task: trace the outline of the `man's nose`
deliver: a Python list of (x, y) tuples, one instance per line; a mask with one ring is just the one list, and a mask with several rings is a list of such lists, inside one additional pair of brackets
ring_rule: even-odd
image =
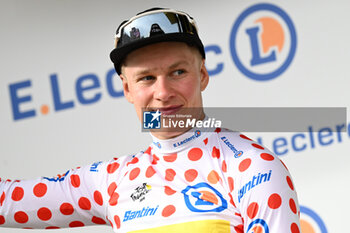
[(159, 77), (156, 82), (154, 86), (154, 98), (160, 101), (164, 101), (163, 102), (167, 101), (174, 96), (174, 90), (172, 86), (171, 80), (170, 80), (166, 77)]

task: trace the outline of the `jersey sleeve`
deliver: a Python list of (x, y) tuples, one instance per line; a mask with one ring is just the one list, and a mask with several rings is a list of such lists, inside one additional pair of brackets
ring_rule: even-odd
[(85, 167), (70, 170), (65, 173), (54, 178), (50, 178), (44, 177), (32, 180), (0, 181), (0, 227), (30, 228), (47, 229), (78, 227), (96, 224), (107, 224), (106, 211), (107, 205), (105, 200), (108, 200), (107, 186), (108, 174), (108, 169), (113, 169), (113, 161), (108, 162), (98, 162)]
[(235, 145), (240, 153), (236, 153), (235, 156), (230, 156), (229, 168), (232, 175), (234, 183), (234, 188), (232, 192), (233, 199), (236, 206), (240, 211), (244, 224), (243, 228), (245, 232), (268, 232), (272, 233), (279, 232), (290, 232), (295, 233), (300, 232), (299, 211), (299, 206), (296, 191), (292, 181), (292, 177), (284, 163), (276, 156), (272, 152), (241, 134), (230, 135), (226, 137), (231, 141), (236, 141)]

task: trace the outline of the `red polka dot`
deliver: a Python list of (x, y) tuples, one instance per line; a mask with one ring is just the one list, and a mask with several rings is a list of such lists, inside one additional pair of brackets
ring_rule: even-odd
[(252, 141), (250, 138), (242, 134), (239, 135), (239, 136), (244, 139)]
[(28, 222), (28, 218), (29, 219), (27, 214), (24, 212), (22, 211), (18, 211), (20, 212), (17, 212), (14, 214), (14, 218), (16, 222), (22, 224)]
[(72, 176), (71, 174), (70, 180), (71, 178), (71, 183), (73, 187), (78, 188), (80, 185), (80, 179), (79, 175), (73, 174)]
[(43, 183), (38, 183), (38, 184), (34, 186), (33, 191), (34, 195), (37, 197), (42, 197), (46, 194), (47, 190), (47, 185)]
[(171, 205), (169, 205), (165, 207), (162, 212), (162, 216), (164, 217), (168, 217), (172, 215), (174, 212), (175, 214), (176, 209), (175, 206)]
[(112, 182), (109, 186), (107, 191), (110, 197), (113, 193), (114, 193), (117, 187), (117, 184), (114, 182)]
[(201, 149), (199, 148), (193, 148), (188, 152), (188, 156), (189, 160), (193, 161), (197, 161), (198, 160), (202, 157), (203, 153)]
[(258, 212), (259, 206), (256, 202), (254, 202), (250, 204), (247, 209), (247, 213), (248, 217), (252, 219), (256, 216)]
[(251, 164), (251, 159), (248, 158), (244, 160), (239, 164), (239, 171), (242, 172), (246, 171), (249, 167)]
[(110, 164), (107, 166), (107, 172), (110, 174), (114, 173), (118, 168), (119, 168), (120, 164), (116, 162), (114, 162)]
[(203, 141), (206, 146), (208, 142), (208, 138), (207, 138), (203, 140)]
[(186, 171), (185, 174), (185, 179), (189, 182), (191, 182), (197, 178), (198, 174), (198, 172), (194, 169), (190, 169)]
[(63, 203), (60, 207), (60, 212), (64, 215), (69, 215), (73, 214), (74, 210), (73, 206), (69, 203)]
[(255, 143), (252, 143), (252, 146), (258, 149), (264, 150), (264, 147), (261, 146)]
[(225, 159), (222, 163), (222, 171), (226, 173), (227, 171), (227, 165), (225, 161)]
[(121, 228), (120, 227), (120, 219), (118, 215), (115, 215), (114, 218), (114, 220), (116, 224), (117, 229)]
[(293, 191), (294, 189), (293, 183), (290, 177), (288, 176), (287, 175), (286, 179), (289, 186)]
[(119, 194), (115, 192), (111, 195), (110, 201), (109, 199), (109, 203), (112, 207), (113, 206), (117, 205), (119, 197)]
[(148, 167), (146, 171), (146, 174), (145, 174), (147, 178), (149, 178), (153, 176), (156, 172), (152, 165)]
[(101, 206), (103, 205), (103, 201), (102, 194), (98, 191), (96, 190), (94, 193), (94, 199), (97, 204)]
[(40, 220), (45, 221), (49, 221), (47, 220), (51, 219), (52, 215), (51, 211), (47, 208), (45, 207), (40, 208), (37, 212), (37, 215)]
[(148, 147), (146, 151), (143, 153), (146, 154), (151, 155), (151, 147)]
[(228, 177), (228, 182), (230, 190), (231, 193), (234, 189), (234, 181), (232, 177)]
[(165, 186), (164, 192), (166, 193), (164, 194), (171, 195), (175, 193), (177, 192), (168, 186)]
[(129, 177), (129, 179), (132, 180), (136, 179), (140, 173), (140, 168), (135, 168), (130, 172)]
[(24, 194), (24, 192), (23, 188), (19, 187), (17, 187), (13, 190), (12, 195), (12, 197), (11, 197), (13, 201), (19, 201), (23, 198)]
[(174, 162), (177, 158), (177, 153), (172, 154), (168, 155), (167, 155), (163, 157), (164, 161), (169, 162)]
[(54, 226), (49, 226), (44, 229), (60, 229), (60, 227)]
[(244, 233), (244, 226), (241, 224), (242, 225), (234, 226), (235, 231), (238, 233)]
[(79, 221), (74, 221), (70, 223), (69, 222), (69, 227), (73, 228), (76, 227), (81, 227), (85, 226), (83, 222)]
[(172, 169), (168, 169), (166, 170), (165, 179), (168, 181), (173, 181), (176, 174), (176, 172)]
[(215, 184), (221, 179), (218, 173), (214, 170), (212, 170), (208, 175), (207, 179), (209, 183), (214, 184)]
[(289, 200), (289, 204), (290, 208), (294, 214), (297, 214), (297, 208), (294, 200), (292, 198)]
[(154, 154), (153, 155), (153, 160), (151, 164), (156, 165), (158, 160), (160, 159)]
[(220, 158), (220, 150), (214, 146), (212, 150), (212, 157), (215, 158)]
[(268, 200), (268, 206), (272, 209), (276, 209), (280, 207), (282, 202), (282, 200), (280, 196), (281, 195), (279, 195), (276, 193), (275, 193), (271, 195), (270, 196)]
[(274, 160), (274, 156), (268, 153), (261, 153), (260, 156), (261, 158), (267, 161), (273, 161)]
[(131, 161), (127, 163), (127, 166), (131, 164), (135, 164), (140, 160), (136, 157), (134, 157)]
[(90, 210), (91, 208), (91, 203), (89, 199), (85, 197), (81, 197), (78, 202), (79, 207), (84, 210)]
[(221, 128), (216, 128), (215, 131), (217, 133), (221, 132)]
[(5, 199), (5, 192), (3, 192), (0, 198), (0, 206), (2, 206)]
[(4, 216), (0, 215), (0, 225), (3, 225), (5, 223), (5, 219)]
[(104, 219), (94, 216), (93, 216), (91, 221), (96, 224), (98, 224), (102, 225), (106, 224), (106, 221)]
[(300, 233), (300, 231), (298, 225), (296, 223), (292, 223), (291, 226), (291, 232), (294, 233)]

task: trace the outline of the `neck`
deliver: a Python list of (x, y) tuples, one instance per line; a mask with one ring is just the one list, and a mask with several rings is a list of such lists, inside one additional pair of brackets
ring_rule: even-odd
[(181, 126), (181, 123), (185, 123), (185, 125), (187, 120), (193, 121), (192, 120), (198, 121), (199, 120), (204, 120), (206, 117), (202, 109), (196, 117), (186, 118), (188, 117), (174, 117), (176, 118), (164, 117), (163, 123), (165, 123), (160, 130), (151, 130), (151, 133), (153, 137), (161, 140), (171, 139), (179, 136), (193, 129), (194, 128), (190, 126), (192, 125), (186, 126)]

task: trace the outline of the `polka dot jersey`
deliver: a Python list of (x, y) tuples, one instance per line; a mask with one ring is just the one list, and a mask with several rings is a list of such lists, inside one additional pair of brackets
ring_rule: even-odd
[(100, 162), (84, 167), (70, 170), (63, 175), (53, 178), (41, 178), (34, 180), (0, 181), (0, 227), (35, 228), (50, 229), (76, 227), (81, 227), (95, 224), (110, 225), (115, 232), (136, 232), (140, 233), (161, 232), (187, 232), (216, 233), (269, 232), (300, 233), (299, 207), (296, 193), (290, 173), (281, 160), (265, 148), (242, 134), (219, 128), (210, 132), (191, 131), (171, 140), (159, 140), (154, 137), (151, 146), (145, 151), (132, 156), (125, 156), (106, 162)]

